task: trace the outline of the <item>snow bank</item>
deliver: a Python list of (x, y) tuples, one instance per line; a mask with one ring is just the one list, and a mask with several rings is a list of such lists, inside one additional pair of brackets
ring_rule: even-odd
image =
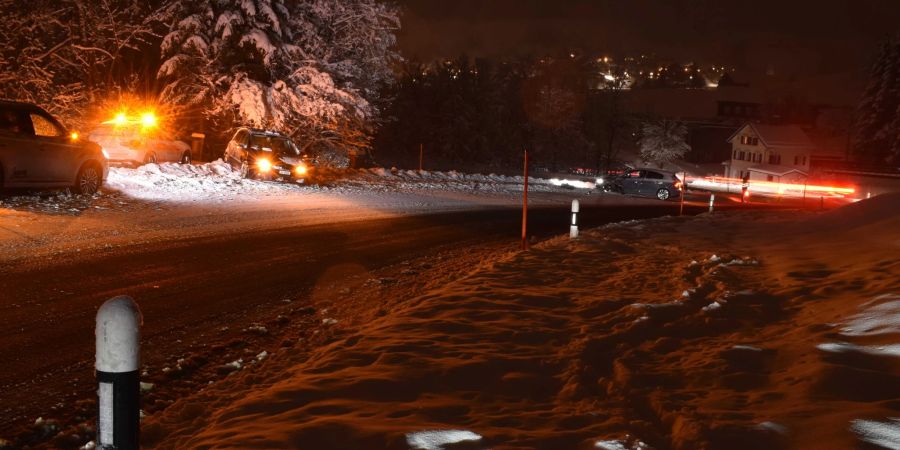
[(900, 193), (886, 193), (827, 212), (814, 219), (810, 220), (810, 225), (836, 231), (857, 228), (891, 219), (900, 218)]
[(863, 305), (863, 310), (848, 320), (845, 327), (841, 329), (841, 334), (847, 336), (873, 336), (889, 334), (896, 334), (900, 338), (900, 295), (894, 294), (884, 294)]
[(187, 202), (205, 199), (220, 199), (233, 198), (241, 195), (250, 196), (264, 194), (283, 193), (294, 186), (284, 184), (244, 179), (227, 164), (220, 159), (214, 162), (198, 165), (188, 165), (172, 163), (149, 164), (133, 169), (129, 168), (111, 167), (106, 187), (136, 199)]
[(852, 427), (853, 431), (857, 433), (863, 441), (888, 449), (896, 449), (900, 448), (900, 418), (891, 418), (887, 421), (883, 422), (868, 420), (857, 420), (853, 422)]
[[(197, 165), (185, 165), (172, 163), (148, 164), (135, 169), (112, 167), (106, 187), (137, 199), (178, 202), (187, 202), (207, 200), (248, 199), (263, 196), (295, 194), (324, 191), (353, 192), (363, 191), (376, 192), (417, 192), (431, 190), (473, 192), (492, 194), (510, 195), (522, 192), (524, 183), (523, 176), (511, 177), (493, 174), (465, 174), (453, 171), (443, 172), (389, 170), (381, 168), (354, 170), (334, 170), (319, 168), (303, 186), (295, 183), (248, 180), (242, 178), (220, 159), (214, 162)], [(540, 192), (561, 192), (576, 188), (591, 189), (593, 184), (577, 180), (550, 180), (529, 178), (530, 189)]]
[(483, 437), (470, 431), (462, 430), (436, 430), (432, 431), (424, 431), (407, 434), (407, 443), (412, 449), (419, 450), (442, 450), (447, 446), (467, 442), (473, 442), (481, 440)]

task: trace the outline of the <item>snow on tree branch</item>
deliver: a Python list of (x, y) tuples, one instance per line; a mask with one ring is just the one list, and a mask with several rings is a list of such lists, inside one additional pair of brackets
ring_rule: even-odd
[(687, 129), (683, 123), (666, 119), (655, 121), (645, 122), (641, 127), (641, 135), (638, 142), (642, 159), (647, 162), (651, 162), (660, 165), (682, 158), (686, 152), (690, 150), (690, 146), (686, 143)]

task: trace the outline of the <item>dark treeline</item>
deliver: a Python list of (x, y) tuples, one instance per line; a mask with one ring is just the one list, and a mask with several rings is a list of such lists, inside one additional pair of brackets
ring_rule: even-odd
[(620, 97), (622, 88), (613, 81), (598, 80), (591, 64), (575, 58), (495, 60), (461, 58), (426, 65), (412, 61), (405, 64), (395, 87), (394, 100), (386, 112), (388, 121), (379, 131), (375, 140), (375, 154), (380, 163), (406, 168), (418, 168), (420, 144), (424, 147), (425, 169), (440, 170), (458, 169), (501, 172), (512, 170), (519, 166), (526, 147), (535, 168), (560, 171), (576, 168), (600, 168), (609, 164), (620, 147), (630, 144), (632, 122), (623, 117)]

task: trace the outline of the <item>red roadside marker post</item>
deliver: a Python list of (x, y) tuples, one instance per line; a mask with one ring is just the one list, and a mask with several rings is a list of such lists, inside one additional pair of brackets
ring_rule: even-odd
[(521, 242), (522, 250), (528, 250), (527, 231), (527, 216), (528, 194), (528, 159), (527, 148), (524, 151), (524, 179), (523, 202), (522, 231)]

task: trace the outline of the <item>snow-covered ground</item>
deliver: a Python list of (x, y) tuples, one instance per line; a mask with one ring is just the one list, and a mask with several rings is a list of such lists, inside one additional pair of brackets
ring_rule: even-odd
[[(897, 300), (900, 286), (900, 195), (884, 195), (826, 213), (746, 212), (621, 223), (585, 232), (575, 241), (560, 237), (523, 251), (488, 258), (462, 279), (437, 281), (423, 296), (386, 298), (378, 307), (315, 314), (327, 329), (322, 345), (309, 347), (304, 339), (290, 338), (217, 381), (146, 417), (143, 428), (146, 448), (231, 447), (345, 449), (537, 448), (542, 449), (680, 449), (897, 448), (900, 362), (894, 350), (900, 342)], [(443, 261), (427, 264), (440, 274)]]
[[(473, 192), (488, 194), (516, 194), (523, 190), (524, 176), (511, 177), (493, 174), (489, 175), (405, 170), (391, 170), (382, 168), (338, 171), (320, 168), (306, 185), (242, 179), (230, 166), (221, 160), (199, 165), (161, 164), (148, 164), (135, 169), (125, 168), (111, 168), (107, 187), (133, 198), (175, 202), (190, 202), (216, 200), (250, 199), (269, 195), (304, 192), (406, 192), (426, 190), (439, 190)], [(530, 178), (530, 189), (539, 192), (559, 191), (564, 182)], [(589, 189), (595, 186), (573, 179), (570, 184)]]
[[(112, 167), (103, 190), (94, 197), (75, 196), (65, 192), (19, 194), (0, 198), (0, 207), (49, 213), (76, 214), (87, 210), (122, 209), (140, 202), (152, 202), (156, 205), (165, 204), (195, 204), (206, 205), (265, 202), (275, 198), (300, 200), (322, 194), (337, 196), (363, 195), (370, 196), (381, 193), (418, 194), (436, 192), (467, 194), (480, 197), (515, 198), (521, 196), (525, 179), (521, 176), (470, 174), (455, 172), (440, 172), (384, 169), (336, 170), (320, 169), (313, 178), (304, 183), (279, 182), (243, 179), (221, 159), (214, 162), (194, 165), (183, 165), (175, 163), (147, 164), (136, 168)], [(568, 193), (589, 191), (595, 187), (593, 183), (578, 179), (546, 179), (529, 177), (529, 190), (534, 193)], [(398, 201), (398, 207), (408, 206)]]
[[(20, 193), (0, 197), (0, 263), (42, 256), (58, 256), (61, 252), (115, 249), (127, 243), (203, 236), (231, 231), (252, 230), (285, 226), (287, 222), (300, 225), (502, 207), (520, 206), (524, 178), (451, 172), (394, 171), (383, 169), (328, 171), (320, 173), (308, 184), (286, 183), (243, 179), (222, 161), (197, 165), (149, 164), (135, 168), (113, 167), (102, 191), (94, 196), (78, 196), (64, 192)], [(577, 189), (564, 181), (532, 178), (529, 185), (531, 205), (565, 205), (573, 199), (589, 197), (605, 204), (641, 204), (649, 201), (610, 195), (602, 197), (582, 184)]]

